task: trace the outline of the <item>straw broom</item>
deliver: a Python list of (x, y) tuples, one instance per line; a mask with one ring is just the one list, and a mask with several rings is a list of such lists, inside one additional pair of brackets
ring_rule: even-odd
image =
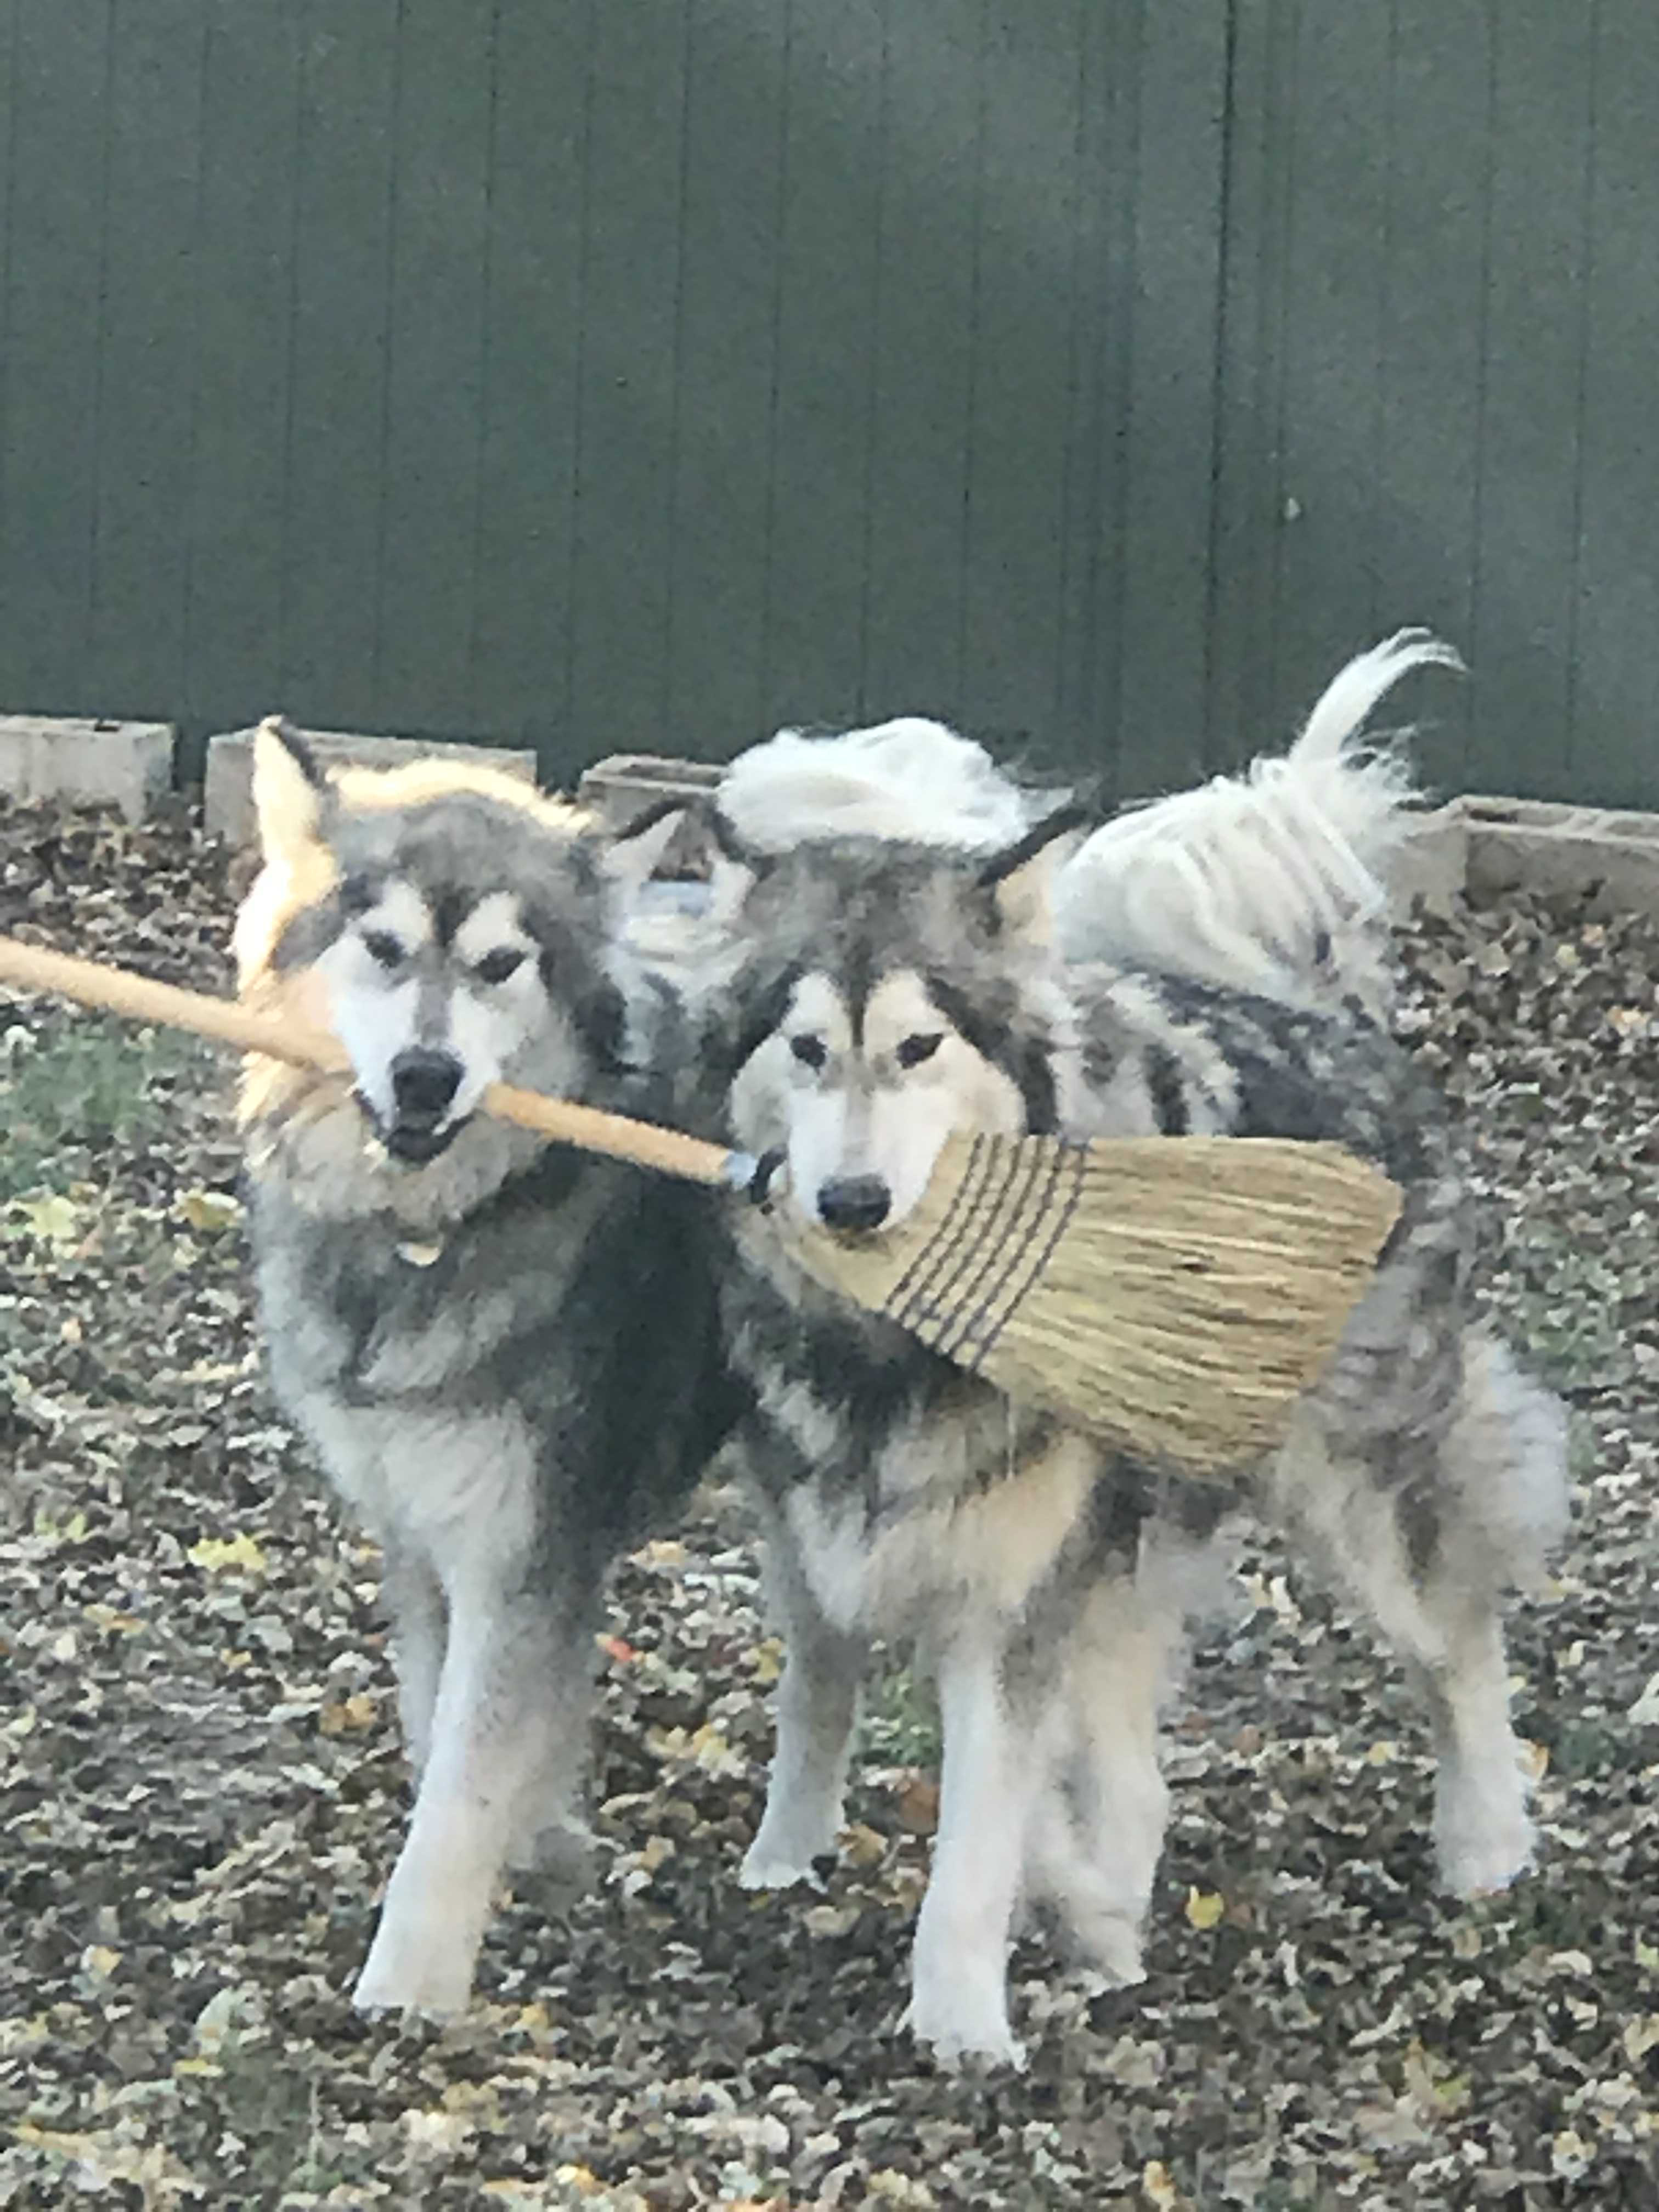
[[(1041, 1405), (1148, 1463), (1199, 1475), (1226, 1475), (1280, 1442), (1296, 1401), (1324, 1370), (1400, 1212), (1401, 1191), (1376, 1169), (1333, 1143), (1197, 1137), (1091, 1140), (962, 1134), (947, 1141), (923, 1200), (896, 1228), (848, 1239), (806, 1224), (782, 1207), (770, 1217), (782, 1244), (822, 1285), (889, 1319), (959, 1366), (1017, 1399)], [(52, 994), (139, 1021), (188, 1030), (246, 1052), (337, 1073), (349, 1065), (338, 1040), (210, 996), (0, 937), (0, 985)], [(548, 1138), (690, 1180), (763, 1197), (772, 1164), (667, 1128), (497, 1083), (483, 1096), (487, 1113)]]

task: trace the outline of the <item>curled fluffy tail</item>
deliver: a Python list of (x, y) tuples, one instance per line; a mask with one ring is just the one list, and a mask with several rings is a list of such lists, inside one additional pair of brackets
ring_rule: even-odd
[(1423, 629), (1404, 629), (1348, 662), (1320, 697), (1301, 735), (1285, 756), (1256, 760), (1247, 771), (1138, 807), (1106, 824), (1085, 842), (1060, 879), (1059, 939), (1068, 957), (1151, 966), (1296, 1003), (1319, 1004), (1355, 996), (1381, 1017), (1392, 1000), (1394, 969), (1386, 928), (1395, 905), (1395, 865), (1416, 826), (1413, 813), (1420, 799), (1410, 766), (1396, 750), (1366, 743), (1360, 733), (1373, 707), (1409, 670), (1431, 665), (1462, 670), (1456, 652)]
[(947, 845), (961, 849), (994, 849), (1017, 841), (1042, 809), (1057, 802), (1052, 791), (1036, 802), (999, 769), (981, 746), (937, 721), (908, 716), (838, 735), (817, 737), (787, 729), (738, 757), (720, 781), (720, 811), (743, 843), (759, 851), (780, 850), (807, 838), (842, 835)]

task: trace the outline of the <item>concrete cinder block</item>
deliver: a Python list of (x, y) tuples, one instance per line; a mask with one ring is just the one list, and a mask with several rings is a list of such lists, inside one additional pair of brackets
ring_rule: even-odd
[(1418, 818), (1411, 839), (1399, 854), (1392, 873), (1400, 892), (1401, 911), (1407, 912), (1419, 902), (1433, 913), (1448, 914), (1467, 887), (1468, 830), (1462, 801), (1455, 799)]
[(176, 732), (171, 724), (18, 715), (0, 716), (0, 788), (19, 800), (115, 805), (131, 823), (149, 816), (170, 789)]
[(1633, 910), (1659, 914), (1659, 817), (1517, 799), (1474, 798), (1463, 802), (1468, 839), (1468, 887), (1472, 896), (1493, 897), (1516, 891), (1578, 899), (1597, 915)]
[[(538, 776), (534, 750), (297, 729), (321, 764), (387, 768), (428, 757), (455, 758), (501, 771), (534, 785)], [(207, 744), (204, 793), (204, 826), (208, 832), (238, 848), (251, 842), (255, 832), (252, 789), (253, 727), (210, 737)]]
[(577, 797), (611, 832), (622, 830), (658, 800), (677, 797), (694, 809), (691, 816), (672, 839), (659, 861), (656, 872), (660, 878), (696, 880), (707, 875), (709, 859), (708, 838), (696, 807), (716, 789), (725, 772), (720, 765), (697, 761), (645, 755), (607, 757), (583, 774)]

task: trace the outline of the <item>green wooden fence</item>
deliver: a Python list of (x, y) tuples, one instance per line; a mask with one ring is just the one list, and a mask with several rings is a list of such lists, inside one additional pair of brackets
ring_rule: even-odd
[(1404, 620), (1434, 623), (1474, 659), (1473, 684), (1424, 679), (1429, 766), (1448, 785), (1657, 805), (1655, 366), (1659, 362), (1659, 13), (1650, 0), (0, 0), (0, 708), (173, 718), (198, 738), (277, 706), (315, 726), (534, 742), (555, 775), (618, 749), (726, 754), (777, 725), (928, 710), (1131, 792), (1176, 783), (1278, 739), (1341, 658)]

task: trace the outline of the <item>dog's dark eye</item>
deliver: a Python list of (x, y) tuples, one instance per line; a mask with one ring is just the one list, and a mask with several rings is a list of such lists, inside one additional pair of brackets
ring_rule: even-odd
[(815, 1070), (822, 1070), (827, 1060), (827, 1049), (822, 1038), (810, 1034), (801, 1034), (790, 1038), (790, 1048), (796, 1059), (807, 1067)]
[(479, 980), (489, 986), (505, 982), (522, 964), (526, 955), (520, 948), (501, 947), (486, 955), (477, 963), (474, 972)]
[(401, 942), (394, 936), (386, 932), (374, 931), (364, 933), (362, 939), (365, 948), (379, 964), (389, 970), (399, 965), (404, 957), (404, 951)]
[(903, 1039), (897, 1047), (896, 1055), (901, 1068), (912, 1068), (930, 1059), (937, 1051), (942, 1041), (942, 1033), (915, 1034)]

